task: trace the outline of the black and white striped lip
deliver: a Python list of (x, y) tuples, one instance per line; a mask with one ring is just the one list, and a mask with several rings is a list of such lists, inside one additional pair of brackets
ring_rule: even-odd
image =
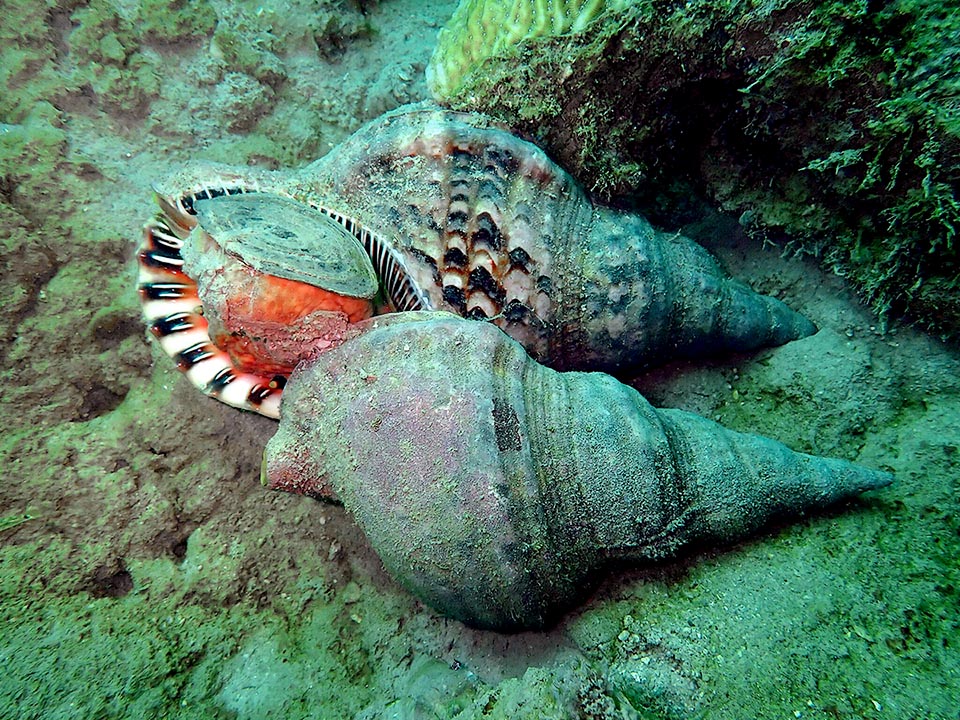
[[(207, 321), (204, 317), (195, 280), (184, 272), (181, 252), (185, 239), (197, 224), (194, 206), (198, 200), (258, 191), (240, 186), (203, 187), (174, 197), (155, 192), (160, 211), (145, 227), (138, 254), (138, 288), (145, 322), (165, 352), (199, 391), (231, 406), (275, 418), (279, 417), (281, 396), (287, 378), (279, 375), (270, 377), (244, 371), (233, 362), (232, 358), (211, 340)], [(401, 257), (378, 235), (350, 217), (309, 202), (313, 208), (335, 220), (357, 238), (371, 259), (379, 281), (393, 310), (402, 311), (429, 309), (429, 301), (411, 280)]]
[(228, 354), (214, 344), (210, 337), (208, 323), (203, 316), (196, 283), (182, 270), (183, 262), (180, 252), (182, 244), (166, 215), (161, 213), (146, 225), (138, 257), (139, 272), (138, 287), (145, 322), (165, 353), (200, 391), (231, 406), (278, 418), (284, 380), (246, 372), (237, 367)]

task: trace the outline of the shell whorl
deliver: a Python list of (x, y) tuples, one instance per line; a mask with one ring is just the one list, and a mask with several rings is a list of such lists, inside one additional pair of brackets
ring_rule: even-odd
[(321, 206), (348, 207), (361, 224), (378, 229), (402, 258), (408, 273), (425, 298), (423, 309), (445, 310), (476, 319), (490, 319), (527, 348), (535, 358), (546, 359), (555, 329), (555, 311), (565, 273), (554, 250), (567, 248), (569, 238), (587, 233), (592, 207), (574, 180), (532, 144), (518, 138), (478, 116), (427, 109), (391, 113), (360, 130), (331, 153), (299, 173), (289, 191), (296, 197)]

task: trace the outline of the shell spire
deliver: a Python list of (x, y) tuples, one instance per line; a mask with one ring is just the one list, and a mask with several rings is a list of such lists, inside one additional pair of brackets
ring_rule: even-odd
[(588, 235), (570, 252), (558, 258), (558, 276), (563, 279), (557, 315), (564, 319), (562, 331), (554, 333), (550, 364), (560, 369), (596, 369), (609, 371), (653, 365), (667, 358), (686, 358), (731, 352), (747, 352), (784, 343), (813, 334), (817, 330), (813, 323), (775, 298), (757, 293), (745, 284), (727, 276), (704, 248), (681, 236), (657, 231), (641, 216), (596, 207)]

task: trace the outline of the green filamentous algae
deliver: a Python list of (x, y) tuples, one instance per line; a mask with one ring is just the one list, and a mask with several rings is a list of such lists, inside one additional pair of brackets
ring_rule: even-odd
[(0, 532), (16, 527), (28, 521), (35, 519), (35, 515), (26, 512), (24, 513), (17, 513), (0, 518)]

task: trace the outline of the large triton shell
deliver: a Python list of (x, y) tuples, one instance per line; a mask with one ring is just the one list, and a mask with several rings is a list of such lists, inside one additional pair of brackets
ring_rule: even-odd
[[(813, 324), (776, 299), (759, 294), (726, 276), (707, 252), (689, 239), (655, 230), (643, 217), (593, 205), (578, 184), (536, 147), (482, 116), (417, 105), (401, 108), (366, 125), (323, 158), (300, 171), (283, 174), (213, 168), (210, 187), (197, 182), (198, 172), (189, 173), (181, 191), (159, 190), (162, 214), (147, 225), (140, 253), (140, 289), (146, 318), (180, 366), (189, 370), (204, 362), (193, 380), (205, 393), (219, 394), (220, 369), (209, 378), (217, 349), (193, 336), (199, 324), (181, 322), (180, 313), (194, 311), (193, 296), (199, 294), (207, 317), (240, 317), (242, 323), (222, 322), (231, 337), (264, 335), (258, 327), (249, 332), (241, 324), (256, 322), (259, 309), (236, 315), (236, 295), (229, 292), (244, 273), (225, 274), (210, 253), (205, 264), (182, 238), (196, 222), (211, 236), (262, 274), (338, 288), (337, 297), (369, 292), (372, 285), (352, 285), (374, 270), (386, 300), (375, 309), (447, 311), (492, 322), (522, 344), (533, 357), (557, 369), (632, 370), (677, 359), (778, 345), (815, 332)], [(283, 347), (283, 362), (257, 350), (257, 366), (239, 366), (255, 400), (264, 386), (277, 395), (275, 374), (286, 376), (287, 357), (307, 358), (352, 334), (345, 326), (334, 333), (308, 333)], [(270, 326), (271, 340), (281, 341), (283, 323)], [(264, 405), (245, 401), (239, 406), (264, 412)], [(231, 298), (226, 313), (219, 308), (224, 298)]]
[(540, 360), (557, 367), (613, 370), (665, 362), (671, 358), (730, 351), (747, 351), (812, 334), (815, 326), (783, 304), (727, 277), (708, 253), (689, 239), (656, 231), (642, 217), (592, 205), (578, 184), (535, 145), (516, 137), (483, 116), (410, 105), (367, 124), (326, 156), (293, 177), (286, 189), (292, 196), (349, 217), (351, 224), (362, 227), (394, 256), (422, 299), (421, 307), (492, 320)]
[(471, 322), (445, 314), (413, 313), (367, 321), (377, 327), (295, 371), (286, 394), (280, 427), (265, 452), (265, 475), (272, 487), (317, 495), (335, 492), (366, 533), (390, 572), (413, 593), (440, 611), (475, 626), (511, 630), (547, 625), (581, 598), (604, 567), (616, 560), (642, 561), (670, 556), (690, 542), (732, 541), (756, 530), (772, 517), (800, 513), (891, 482), (890, 476), (843, 461), (795, 453), (777, 441), (731, 431), (692, 413), (654, 409), (636, 391), (601, 373), (556, 372), (532, 361), (522, 347), (486, 323)]
[(309, 284), (337, 294), (360, 298), (374, 298), (378, 288), (378, 281), (371, 260), (358, 240), (341, 225), (310, 207), (281, 196), (251, 193), (224, 196), (196, 201), (194, 207), (200, 227), (212, 237), (222, 249), (237, 256), (254, 269), (266, 274)]

